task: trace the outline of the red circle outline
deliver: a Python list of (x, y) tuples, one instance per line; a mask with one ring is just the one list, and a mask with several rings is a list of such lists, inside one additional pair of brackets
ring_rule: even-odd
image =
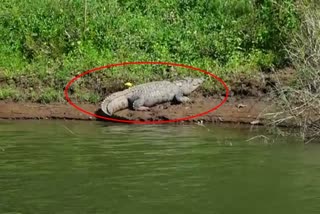
[[(68, 82), (64, 90), (64, 94), (66, 99), (69, 104), (81, 112), (94, 117), (111, 121), (126, 123), (141, 124), (159, 124), (172, 122), (176, 122), (185, 120), (189, 120), (195, 118), (205, 115), (213, 111), (218, 109), (220, 107), (227, 101), (229, 94), (229, 90), (226, 84), (222, 79), (215, 75), (207, 71), (191, 66), (187, 65), (168, 62), (125, 62), (123, 63), (111, 64), (91, 69), (80, 74), (75, 77)], [(214, 78), (220, 82), (224, 87), (226, 91), (226, 94), (224, 99), (218, 105), (207, 111), (194, 115), (182, 118), (174, 119), (170, 120), (148, 121), (127, 120), (123, 120), (97, 115), (87, 111), (79, 107), (72, 102), (68, 95), (68, 90), (73, 82), (74, 82), (81, 77), (87, 74), (103, 69), (119, 66), (129, 65), (133, 65), (134, 64), (155, 64), (175, 66), (182, 67), (198, 71), (206, 74)]]

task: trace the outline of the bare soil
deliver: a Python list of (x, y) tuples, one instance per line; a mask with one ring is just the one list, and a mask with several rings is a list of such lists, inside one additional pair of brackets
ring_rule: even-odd
[[(270, 94), (272, 90), (279, 81), (288, 85), (294, 78), (294, 69), (287, 68), (280, 71), (267, 73), (261, 73), (261, 75), (250, 79), (246, 75), (234, 77), (229, 83), (230, 95), (227, 101), (218, 109), (200, 117), (188, 121), (227, 123), (239, 123), (261, 125), (265, 124), (264, 114), (271, 112), (275, 109), (276, 100), (272, 100)], [(118, 119), (147, 121), (168, 120), (182, 118), (198, 114), (209, 110), (218, 105), (223, 100), (225, 95), (223, 93), (207, 94), (199, 91), (192, 94), (190, 97), (193, 101), (193, 103), (175, 105), (170, 103), (160, 104), (151, 108), (150, 111), (135, 111), (127, 109), (115, 113), (114, 117)], [(6, 100), (8, 101), (0, 101), (0, 119), (62, 119), (85, 120), (102, 120), (81, 112), (66, 102), (44, 104), (32, 102), (17, 102)], [(76, 103), (77, 106), (91, 113), (104, 116), (100, 109), (100, 103), (96, 104), (82, 103)]]
[[(189, 120), (189, 121), (218, 122), (218, 123), (225, 122), (252, 124), (263, 124), (263, 112), (270, 106), (270, 102), (268, 98), (248, 97), (244, 98), (230, 97), (220, 108), (203, 116)], [(162, 120), (168, 120), (186, 117), (201, 113), (209, 110), (221, 103), (224, 97), (219, 98), (199, 96), (201, 95), (197, 94), (191, 96), (193, 103), (185, 104), (172, 104), (170, 103), (160, 104), (151, 108), (150, 111), (135, 111), (128, 109), (123, 110), (115, 113), (114, 117), (129, 120), (151, 121)], [(86, 120), (101, 120), (101, 119), (93, 117), (79, 111), (67, 103), (54, 103), (50, 104), (11, 102), (0, 101), (0, 119), (63, 119)], [(76, 104), (81, 108), (87, 111), (98, 115), (102, 115), (99, 104), (95, 105), (91, 104), (80, 103)]]

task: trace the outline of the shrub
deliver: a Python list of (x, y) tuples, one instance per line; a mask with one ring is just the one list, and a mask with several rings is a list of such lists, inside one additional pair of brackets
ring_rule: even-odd
[(277, 97), (279, 100), (278, 104), (282, 107), (282, 111), (275, 114), (274, 113), (273, 122), (276, 125), (283, 123), (289, 122), (301, 129), (301, 135), (304, 140), (311, 141), (320, 139), (320, 9), (320, 5), (315, 2), (309, 1), (300, 1), (296, 4), (299, 9), (301, 17), (301, 24), (297, 33), (292, 36), (292, 41), (286, 45), (286, 50), (297, 72), (296, 75), (297, 77), (295, 83), (291, 86), (278, 84), (277, 93)]

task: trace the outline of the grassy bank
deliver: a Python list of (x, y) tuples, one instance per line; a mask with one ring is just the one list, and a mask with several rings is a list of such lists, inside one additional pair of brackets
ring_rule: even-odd
[[(133, 0), (121, 1), (88, 1), (84, 0), (64, 1), (37, 0), (33, 1), (5, 0), (0, 4), (0, 99), (27, 100), (45, 102), (63, 100), (63, 86), (75, 75), (91, 68), (112, 63), (131, 61), (166, 61), (186, 64), (201, 68), (217, 74), (227, 82), (232, 79), (232, 75), (242, 73), (248, 77), (258, 72), (284, 66), (288, 63), (287, 56), (283, 47), (289, 40), (299, 23), (293, 0), (269, 0), (259, 1), (241, 0), (183, 1), (175, 0), (150, 2)], [(120, 67), (111, 71), (100, 71), (86, 77), (73, 88), (74, 96), (81, 100), (96, 102), (108, 91), (120, 89), (127, 80), (136, 84), (148, 81), (186, 75), (196, 75), (193, 71), (183, 70), (177, 73), (167, 72), (165, 67), (153, 66), (132, 66), (128, 67)], [(203, 90), (215, 88), (214, 81), (208, 81)]]

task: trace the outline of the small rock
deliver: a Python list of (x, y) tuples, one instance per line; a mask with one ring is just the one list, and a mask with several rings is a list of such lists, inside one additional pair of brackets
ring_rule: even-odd
[(243, 104), (239, 104), (238, 103), (237, 108), (243, 108), (248, 106)]
[(250, 124), (255, 125), (260, 123), (260, 121), (259, 120), (255, 120), (251, 122), (250, 123)]
[(200, 124), (198, 125), (203, 124), (203, 120), (199, 120), (201, 121), (197, 121), (197, 124)]

